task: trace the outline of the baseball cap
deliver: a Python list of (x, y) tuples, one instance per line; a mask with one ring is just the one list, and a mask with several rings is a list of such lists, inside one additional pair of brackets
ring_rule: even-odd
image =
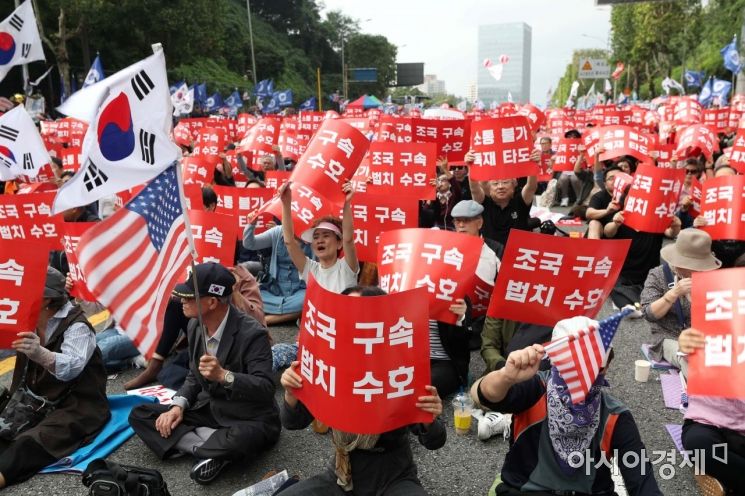
[[(196, 265), (194, 269), (199, 296), (209, 296), (218, 297), (229, 296), (232, 292), (236, 279), (230, 271), (219, 263), (210, 262)], [(184, 298), (194, 298), (196, 295), (194, 288), (194, 278), (191, 273), (184, 282), (176, 285), (173, 291), (173, 295)]]

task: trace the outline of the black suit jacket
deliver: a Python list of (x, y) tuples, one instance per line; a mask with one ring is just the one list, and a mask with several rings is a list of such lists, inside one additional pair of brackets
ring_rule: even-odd
[(227, 427), (238, 426), (244, 423), (260, 421), (276, 426), (278, 434), (280, 424), (278, 407), (274, 399), (275, 385), (272, 376), (272, 353), (267, 330), (254, 319), (242, 313), (230, 304), (226, 324), (219, 345), (216, 356), (222, 367), (234, 373), (235, 379), (232, 388), (227, 388), (216, 382), (209, 381), (202, 376), (198, 369), (199, 361), (205, 350), (204, 340), (196, 318), (190, 321), (187, 330), (189, 346), (189, 370), (184, 383), (177, 394), (187, 399), (191, 409), (196, 409), (208, 404), (213, 415), (219, 424)]

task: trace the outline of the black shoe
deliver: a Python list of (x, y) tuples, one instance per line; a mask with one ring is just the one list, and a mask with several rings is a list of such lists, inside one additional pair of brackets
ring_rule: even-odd
[(206, 485), (213, 481), (230, 462), (226, 460), (218, 460), (210, 458), (206, 459), (198, 460), (191, 469), (190, 474), (191, 479), (199, 484)]

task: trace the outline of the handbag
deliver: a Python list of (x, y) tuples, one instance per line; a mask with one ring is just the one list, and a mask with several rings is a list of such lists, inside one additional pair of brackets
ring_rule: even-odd
[(84, 486), (89, 488), (89, 495), (94, 496), (170, 496), (166, 483), (161, 474), (158, 470), (122, 465), (101, 458), (91, 461), (82, 476), (82, 482)]
[[(76, 380), (58, 399), (53, 401), (32, 391), (26, 384), (26, 378), (28, 370), (28, 359), (25, 364), (23, 373), (18, 387), (8, 399), (0, 414), (0, 439), (7, 441), (13, 441), (19, 434), (36, 426), (60, 404), (67, 398), (77, 383)], [(3, 402), (0, 397), (0, 406)]]

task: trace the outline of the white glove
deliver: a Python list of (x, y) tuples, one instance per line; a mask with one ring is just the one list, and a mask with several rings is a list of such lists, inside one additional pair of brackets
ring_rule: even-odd
[(32, 332), (21, 332), (17, 334), (19, 338), (12, 343), (12, 347), (18, 352), (24, 353), (29, 359), (39, 364), (47, 370), (53, 370), (55, 362), (55, 353), (41, 346), (39, 336)]

